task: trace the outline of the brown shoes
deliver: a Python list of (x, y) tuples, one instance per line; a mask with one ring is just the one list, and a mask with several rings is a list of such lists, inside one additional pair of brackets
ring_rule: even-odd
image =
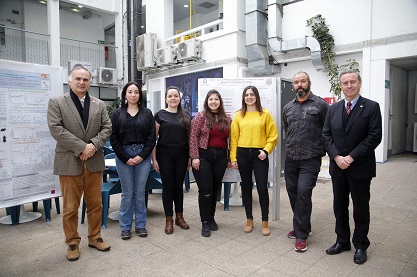
[(172, 216), (167, 216), (166, 218), (166, 222), (165, 233), (168, 234), (172, 234), (173, 232), (173, 222), (174, 224)]
[(270, 230), (268, 225), (268, 221), (262, 221), (262, 228), (261, 232), (263, 236), (269, 236), (270, 234)]
[(67, 260), (70, 261), (77, 261), (80, 256), (80, 248), (75, 244), (70, 244), (69, 246), (68, 244), (67, 255)]
[(66, 255), (67, 260), (71, 261), (75, 261), (79, 259), (80, 255), (79, 247), (78, 245), (70, 244), (72, 245), (68, 245), (68, 247)]
[(100, 251), (109, 251), (111, 247), (111, 246), (104, 242), (102, 238), (97, 238), (93, 241), (90, 241), (88, 244), (89, 247), (95, 248), (99, 250)]
[(247, 219), (247, 222), (243, 229), (245, 233), (249, 233), (252, 232), (253, 228), (253, 219)]
[[(67, 260), (71, 261), (75, 261), (79, 259), (80, 255), (79, 246), (74, 244), (69, 244), (68, 247), (66, 255)], [(90, 241), (88, 244), (89, 247), (92, 247), (97, 249), (100, 251), (109, 251), (111, 247), (108, 244), (104, 242), (102, 238), (97, 238), (93, 241)]]
[(183, 217), (183, 213), (176, 213), (175, 225), (177, 225), (182, 229), (189, 229), (189, 226), (185, 221)]

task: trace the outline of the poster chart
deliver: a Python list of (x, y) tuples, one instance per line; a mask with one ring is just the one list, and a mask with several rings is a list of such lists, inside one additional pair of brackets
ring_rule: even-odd
[(47, 123), (47, 110), (49, 98), (63, 94), (62, 77), (62, 68), (0, 60), (0, 171), (0, 208), (8, 207), (49, 198), (61, 196), (58, 176), (53, 175), (54, 152), (56, 143), (49, 131)]
[[(261, 99), (261, 103), (263, 107), (269, 110), (272, 114), (276, 123), (277, 123), (276, 109), (277, 105), (276, 97), (277, 93), (276, 86), (276, 77), (270, 77), (268, 78), (247, 78), (233, 79), (211, 78), (205, 78), (199, 79), (198, 98), (199, 99), (198, 104), (199, 111), (203, 110), (204, 101), (208, 91), (215, 88), (221, 95), (223, 100), (225, 111), (228, 114), (233, 118), (235, 112), (241, 108), (242, 104), (242, 96), (244, 88), (249, 85), (254, 86), (258, 89)], [(223, 180), (223, 182), (241, 182), (238, 170), (231, 168), (226, 170)], [(269, 161), (270, 163), (268, 180), (271, 182), (275, 182), (275, 174), (274, 170), (275, 166), (275, 154), (269, 156)]]

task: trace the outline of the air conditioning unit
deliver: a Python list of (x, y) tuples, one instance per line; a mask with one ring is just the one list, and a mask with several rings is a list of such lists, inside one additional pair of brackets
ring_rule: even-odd
[(70, 73), (72, 69), (76, 66), (82, 66), (88, 70), (91, 73), (93, 69), (93, 66), (91, 62), (79, 61), (74, 60), (70, 60), (68, 63), (68, 74)]
[(111, 68), (98, 67), (97, 70), (97, 83), (102, 84), (114, 85), (117, 84), (117, 69)]
[(187, 40), (178, 44), (178, 60), (180, 61), (184, 61), (197, 60), (201, 59), (201, 41), (198, 39), (193, 38), (188, 40)]
[(157, 50), (157, 65), (165, 65), (176, 64), (178, 60), (177, 61), (178, 52), (177, 54), (178, 49), (176, 45), (172, 45), (164, 48), (161, 48)]
[(149, 68), (153, 68), (156, 66), (157, 58), (157, 37), (155, 33), (146, 33), (142, 35), (137, 37), (136, 38), (136, 48), (137, 70), (143, 70)]

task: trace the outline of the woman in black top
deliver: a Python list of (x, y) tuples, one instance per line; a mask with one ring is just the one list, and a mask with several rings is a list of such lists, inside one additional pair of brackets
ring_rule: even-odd
[(160, 173), (163, 187), (162, 197), (166, 221), (165, 234), (173, 234), (173, 202), (175, 205), (175, 209), (176, 215), (175, 224), (184, 229), (189, 229), (189, 225), (185, 221), (183, 217), (183, 183), (187, 168), (190, 166), (189, 159), (189, 147), (188, 142), (191, 118), (188, 112), (182, 108), (180, 93), (178, 87), (169, 87), (165, 94), (166, 108), (161, 110), (155, 114), (156, 128), (156, 134), (158, 137), (158, 142), (152, 154), (152, 160), (154, 169)]
[(114, 112), (111, 119), (112, 123), (112, 133), (110, 141), (116, 155), (116, 166), (120, 178), (122, 190), (121, 199), (121, 203), (119, 211), (119, 220), (122, 239), (130, 239), (132, 226), (133, 214), (135, 217), (135, 229), (137, 234), (142, 237), (147, 237), (146, 222), (147, 216), (145, 202), (145, 189), (147, 180), (151, 166), (151, 154), (156, 142), (155, 122), (151, 111), (144, 106), (142, 91), (139, 84), (135, 82), (129, 82), (124, 86), (121, 96), (122, 102), (121, 107)]

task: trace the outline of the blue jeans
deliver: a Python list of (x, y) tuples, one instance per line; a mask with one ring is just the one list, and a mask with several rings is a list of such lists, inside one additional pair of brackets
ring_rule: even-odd
[[(121, 230), (132, 230), (133, 212), (135, 216), (135, 228), (137, 229), (146, 227), (147, 213), (145, 202), (145, 189), (151, 166), (151, 156), (148, 157), (140, 163), (134, 166), (131, 166), (124, 163), (116, 156), (116, 166), (120, 178), (122, 190), (121, 197), (121, 202), (119, 212), (119, 221)], [(132, 144), (123, 146), (126, 153), (131, 157), (136, 157), (143, 149), (143, 144)]]

